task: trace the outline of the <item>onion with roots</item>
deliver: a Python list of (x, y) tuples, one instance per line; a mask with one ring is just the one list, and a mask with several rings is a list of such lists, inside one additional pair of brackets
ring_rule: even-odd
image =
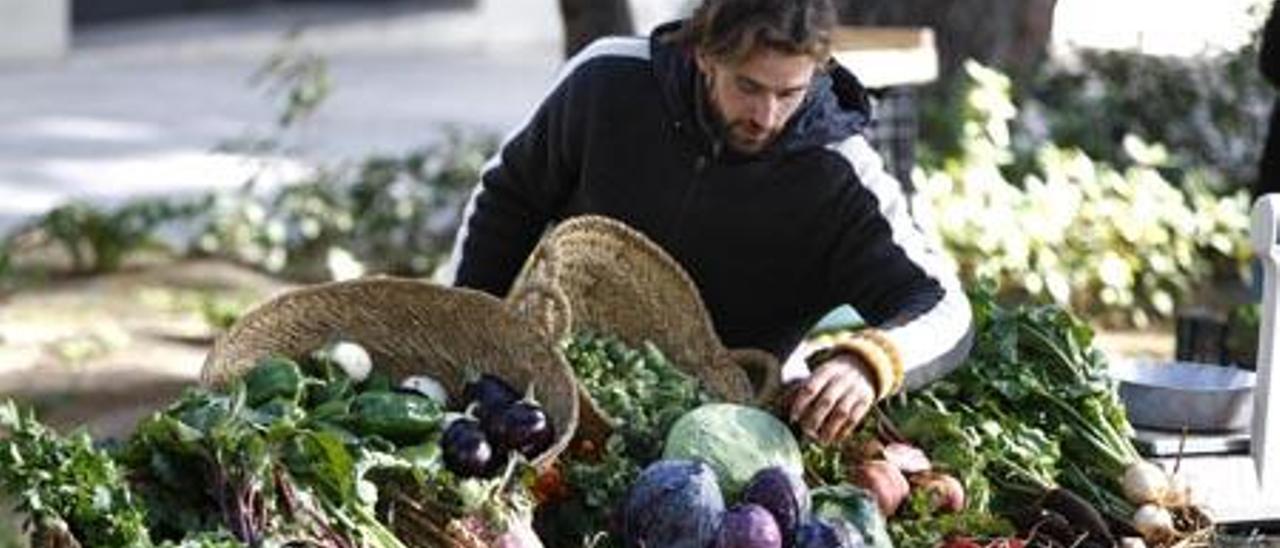
[(1191, 489), (1184, 476), (1180, 475), (1169, 475), (1169, 486), (1165, 498), (1162, 502), (1162, 506), (1173, 508), (1187, 506), (1191, 504)]
[(1169, 498), (1171, 489), (1169, 475), (1161, 468), (1153, 463), (1143, 460), (1138, 460), (1128, 466), (1125, 471), (1123, 479), (1123, 489), (1126, 497), (1130, 502), (1140, 505), (1150, 503), (1163, 503)]
[(1159, 540), (1176, 534), (1173, 518), (1169, 511), (1155, 504), (1148, 503), (1139, 507), (1133, 517), (1133, 523), (1136, 529), (1148, 540)]

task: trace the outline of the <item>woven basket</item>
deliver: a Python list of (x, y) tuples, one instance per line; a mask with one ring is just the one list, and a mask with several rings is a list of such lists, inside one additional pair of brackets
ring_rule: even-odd
[[(201, 383), (219, 388), (252, 367), (260, 358), (275, 354), (297, 358), (337, 338), (355, 341), (367, 349), (376, 368), (397, 379), (414, 374), (428, 374), (442, 383), (452, 398), (460, 397), (468, 370), (497, 374), (520, 390), (530, 384), (559, 434), (555, 443), (532, 462), (539, 469), (549, 466), (574, 436), (579, 411), (576, 387), (570, 369), (537, 325), (511, 311), (502, 301), (481, 292), (436, 286), (422, 281), (388, 278), (372, 278), (314, 286), (286, 293), (250, 311), (214, 343), (201, 374)], [(485, 546), (433, 506), (392, 489), (397, 518), (391, 525), (395, 533), (415, 545), (466, 548)], [(562, 299), (543, 291), (542, 311), (551, 311)]]
[[(756, 349), (726, 349), (719, 339), (694, 283), (679, 264), (652, 241), (619, 221), (599, 216), (580, 216), (562, 222), (538, 244), (514, 284), (507, 300), (516, 310), (542, 324), (547, 332), (560, 340), (584, 329), (611, 334), (634, 346), (650, 340), (672, 359), (673, 363), (703, 383), (711, 392), (727, 401), (768, 406), (780, 390), (780, 366), (774, 355)], [(612, 422), (581, 390), (584, 399), (578, 434), (593, 437)], [(548, 293), (566, 296), (571, 311), (567, 316), (557, 310), (564, 305), (546, 297)]]

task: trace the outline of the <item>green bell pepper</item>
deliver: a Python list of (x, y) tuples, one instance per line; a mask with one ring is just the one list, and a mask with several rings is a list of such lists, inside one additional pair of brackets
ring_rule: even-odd
[(359, 394), (352, 402), (350, 414), (353, 429), (359, 434), (364, 435), (369, 434), (382, 436), (395, 442), (406, 445), (418, 444), (441, 428), (442, 418), (442, 410), (435, 401), (421, 395), (396, 392), (372, 391)]
[(273, 356), (262, 359), (245, 375), (246, 401), (250, 406), (256, 407), (276, 398), (297, 402), (303, 388), (303, 375), (297, 363), (288, 358)]

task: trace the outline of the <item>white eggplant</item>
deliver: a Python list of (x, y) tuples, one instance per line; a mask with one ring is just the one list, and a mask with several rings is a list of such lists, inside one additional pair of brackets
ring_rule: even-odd
[(372, 371), (372, 360), (364, 347), (351, 341), (340, 340), (328, 344), (317, 353), (317, 358), (323, 361), (328, 361), (338, 366), (353, 381), (358, 383), (364, 381)]
[(412, 390), (420, 394), (433, 400), (442, 407), (448, 408), (448, 394), (443, 385), (438, 381), (432, 377), (425, 375), (415, 375), (404, 378), (400, 384), (401, 388)]

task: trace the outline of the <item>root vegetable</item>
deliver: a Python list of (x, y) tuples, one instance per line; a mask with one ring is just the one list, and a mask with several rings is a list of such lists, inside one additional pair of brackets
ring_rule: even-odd
[(964, 509), (966, 500), (963, 486), (957, 478), (948, 474), (936, 472), (926, 472), (912, 477), (910, 481), (915, 488), (922, 489), (929, 493), (932, 506), (937, 510), (943, 512), (958, 512)]
[(1169, 477), (1162, 468), (1148, 461), (1137, 460), (1126, 468), (1123, 479), (1123, 488), (1126, 498), (1134, 504), (1160, 503), (1168, 499), (1170, 488), (1170, 481)]
[(714, 546), (716, 548), (783, 548), (782, 533), (777, 522), (766, 508), (753, 504), (744, 504), (730, 509), (724, 516)]
[(1074, 529), (1087, 533), (1090, 537), (1105, 542), (1109, 545), (1114, 545), (1114, 540), (1104, 519), (1098, 510), (1078, 495), (1066, 489), (1056, 488), (1047, 493), (1040, 502), (1042, 508), (1062, 515)]
[(924, 451), (917, 447), (908, 444), (895, 442), (885, 446), (883, 450), (884, 458), (897, 467), (905, 474), (915, 474), (929, 471), (932, 465)]
[(1165, 509), (1154, 504), (1144, 504), (1138, 508), (1133, 517), (1134, 525), (1145, 539), (1158, 541), (1176, 534), (1172, 515)]
[(1161, 501), (1161, 505), (1168, 508), (1175, 508), (1191, 505), (1191, 490), (1190, 486), (1182, 475), (1169, 475), (1169, 486), (1165, 498)]
[(853, 474), (853, 483), (871, 492), (875, 498), (882, 514), (886, 517), (892, 516), (908, 495), (910, 487), (905, 477), (897, 467), (885, 460), (872, 460), (857, 466)]

